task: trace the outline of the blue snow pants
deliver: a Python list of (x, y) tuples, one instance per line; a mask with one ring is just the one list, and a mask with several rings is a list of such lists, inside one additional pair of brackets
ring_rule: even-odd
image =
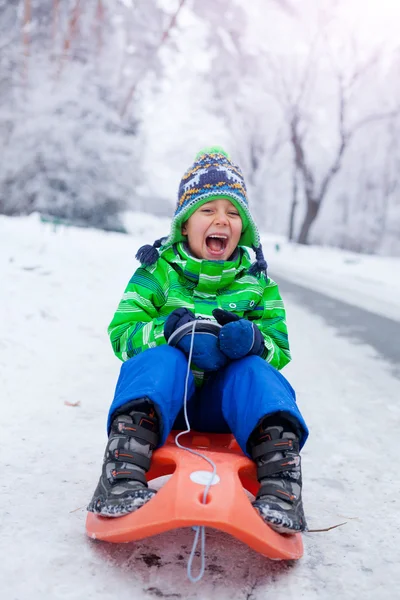
[[(187, 407), (188, 417), (191, 428), (200, 432), (228, 433), (232, 432), (243, 452), (248, 455), (247, 441), (254, 429), (265, 416), (277, 413), (295, 423), (300, 433), (300, 447), (303, 446), (308, 436), (308, 429), (297, 406), (294, 390), (282, 374), (263, 359), (257, 356), (248, 356), (241, 359), (233, 361), (221, 370), (213, 372), (202, 388), (195, 389), (193, 374), (189, 372)], [(160, 418), (160, 440), (159, 447), (163, 445), (171, 429), (186, 429), (183, 410), (185, 384), (188, 362), (186, 356), (179, 350), (165, 344), (145, 351), (123, 363), (108, 417), (108, 432), (109, 432), (114, 413), (127, 403), (147, 396), (153, 403)]]

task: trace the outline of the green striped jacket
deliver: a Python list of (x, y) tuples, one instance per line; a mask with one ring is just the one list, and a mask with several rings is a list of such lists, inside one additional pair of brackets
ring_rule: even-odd
[[(159, 259), (154, 265), (138, 267), (130, 280), (108, 329), (113, 349), (118, 358), (125, 361), (149, 348), (165, 344), (164, 325), (169, 314), (178, 307), (185, 307), (194, 312), (196, 316), (215, 321), (211, 311), (218, 307), (228, 310), (255, 322), (263, 334), (265, 345), (263, 356), (271, 365), (278, 369), (282, 368), (291, 360), (285, 317), (285, 309), (276, 283), (263, 275), (257, 277), (247, 274), (251, 263), (247, 250), (240, 246), (233, 261), (208, 261), (195, 258), (188, 251), (185, 244), (178, 243), (161, 251)], [(191, 366), (197, 385), (201, 385), (205, 374), (193, 364)]]

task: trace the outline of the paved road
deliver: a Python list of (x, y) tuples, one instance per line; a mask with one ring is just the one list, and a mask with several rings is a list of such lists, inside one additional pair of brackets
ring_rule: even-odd
[(310, 289), (291, 282), (277, 275), (275, 278), (272, 274), (273, 279), (278, 283), (283, 297), (290, 297), (299, 305), (322, 317), (328, 325), (334, 327), (340, 335), (351, 339), (360, 344), (367, 344), (373, 347), (382, 358), (390, 363), (392, 374), (400, 379), (400, 322), (389, 319), (330, 297)]

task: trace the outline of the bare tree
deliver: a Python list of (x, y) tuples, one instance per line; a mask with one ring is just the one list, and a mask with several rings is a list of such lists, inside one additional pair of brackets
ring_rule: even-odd
[(291, 242), (294, 238), (294, 233), (296, 213), (298, 205), (298, 179), (297, 166), (295, 161), (293, 165), (292, 180), (292, 194), (290, 214), (289, 220), (288, 239)]
[[(372, 111), (357, 121), (348, 117), (352, 107), (352, 94), (357, 84), (379, 63), (380, 55), (376, 53), (363, 63), (354, 66), (350, 75), (346, 75), (344, 70), (332, 64), (337, 98), (336, 108), (330, 117), (337, 122), (338, 140), (330, 162), (323, 173), (319, 176), (307, 149), (307, 137), (313, 125), (312, 117), (307, 109), (307, 103), (312, 95), (315, 83), (317, 64), (320, 53), (318, 37), (312, 44), (300, 78), (296, 86), (293, 86), (293, 80), (285, 77), (282, 65), (268, 61), (274, 77), (275, 86), (272, 93), (278, 100), (282, 108), (289, 135), (289, 141), (293, 150), (295, 169), (300, 179), (306, 203), (306, 210), (297, 241), (302, 244), (307, 244), (311, 227), (317, 218), (323, 202), (334, 179), (342, 167), (344, 155), (356, 133), (369, 124), (393, 118), (399, 114), (400, 107), (396, 106), (392, 111)], [(293, 225), (297, 199), (297, 188), (296, 199), (292, 203), (289, 220), (289, 233), (293, 236)]]
[(400, 181), (399, 174), (399, 161), (398, 126), (391, 126), (388, 130), (388, 137), (389, 137), (383, 169), (382, 176), (382, 187), (381, 210), (378, 219), (378, 224), (377, 247), (381, 247), (386, 233), (388, 221), (388, 214), (391, 202), (396, 192), (399, 188)]

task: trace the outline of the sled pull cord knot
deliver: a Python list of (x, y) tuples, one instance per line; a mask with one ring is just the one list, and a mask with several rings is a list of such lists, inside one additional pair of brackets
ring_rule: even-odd
[[(187, 413), (187, 406), (188, 384), (194, 341), (194, 336), (196, 325), (196, 320), (194, 320), (191, 335), (191, 340), (185, 384), (184, 399), (184, 414), (187, 429), (177, 434), (175, 440), (176, 445), (180, 448), (202, 458), (209, 463), (212, 468), (210, 475), (210, 479), (204, 489), (202, 502), (206, 504), (208, 492), (214, 480), (217, 476), (217, 469), (215, 463), (210, 459), (199, 452), (184, 446), (179, 442), (179, 438), (191, 431)], [(192, 528), (196, 531), (195, 536), (187, 567), (187, 572), (189, 580), (193, 583), (197, 582), (203, 577), (205, 569), (205, 526), (196, 526)], [(194, 557), (199, 540), (200, 536), (201, 560), (201, 565), (199, 574), (195, 577), (192, 574), (192, 566)]]

